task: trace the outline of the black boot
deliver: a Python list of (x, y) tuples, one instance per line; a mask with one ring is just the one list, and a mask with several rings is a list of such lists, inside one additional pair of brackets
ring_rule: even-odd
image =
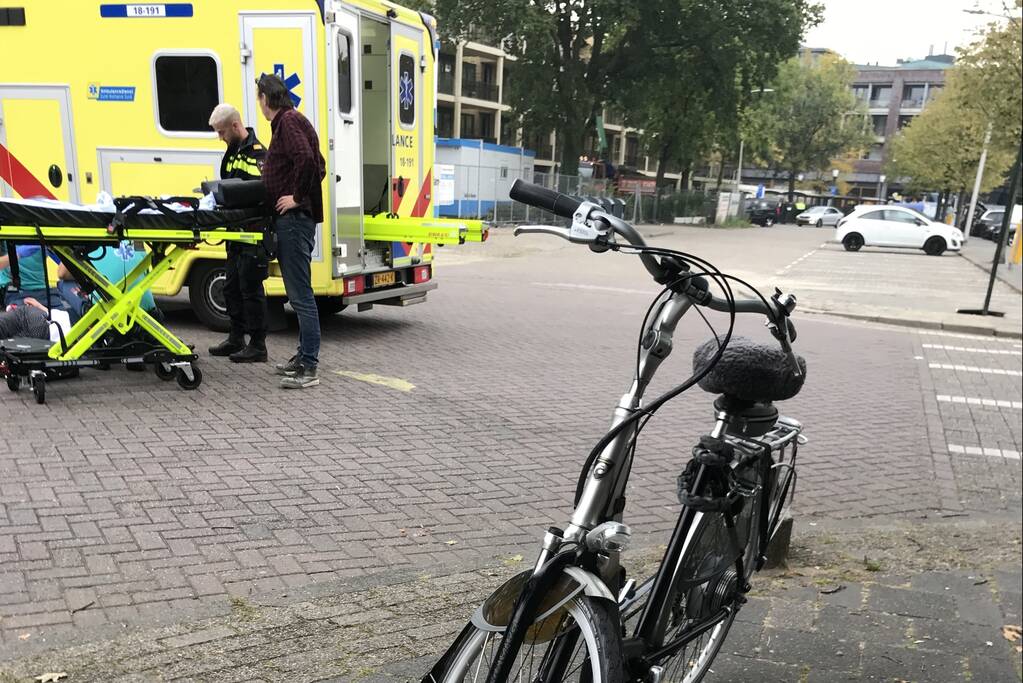
[(229, 356), (230, 361), (237, 363), (246, 363), (267, 362), (268, 357), (265, 344), (256, 340), (251, 340), (249, 344), (242, 349), (234, 353)]
[(209, 347), (208, 351), (211, 356), (229, 356), (244, 349), (245, 346), (243, 338), (240, 340), (234, 337), (230, 336), (225, 340), (215, 346)]

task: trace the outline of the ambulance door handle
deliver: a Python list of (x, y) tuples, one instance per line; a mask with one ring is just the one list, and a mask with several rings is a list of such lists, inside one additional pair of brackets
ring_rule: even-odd
[(335, 177), (335, 181), (336, 183), (341, 181), (341, 176), (338, 174), (336, 174)]
[(52, 164), (48, 170), (48, 179), (51, 185), (55, 188), (59, 188), (63, 182), (63, 172), (57, 164)]
[(354, 120), (347, 119), (343, 119), (343, 124), (347, 126), (353, 125), (354, 124)]

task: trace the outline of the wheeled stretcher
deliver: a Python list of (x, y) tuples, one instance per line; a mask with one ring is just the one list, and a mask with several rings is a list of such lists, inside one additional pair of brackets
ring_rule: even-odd
[[(14, 289), (20, 287), (16, 245), (37, 243), (42, 249), (45, 275), (47, 251), (57, 255), (86, 293), (96, 292), (96, 300), (57, 342), (31, 338), (0, 339), (0, 376), (5, 376), (9, 390), (16, 391), (26, 379), (31, 385), (38, 404), (45, 401), (46, 378), (76, 372), (78, 367), (105, 366), (115, 363), (142, 363), (153, 365), (157, 376), (165, 380), (175, 379), (183, 389), (196, 389), (202, 382), (193, 347), (186, 344), (141, 307), (143, 295), (161, 275), (179, 263), (189, 249), (202, 242), (228, 241), (259, 245), (268, 235), (270, 221), (263, 208), (200, 210), (198, 200), (190, 197), (169, 198), (125, 197), (114, 200), (114, 210), (91, 210), (57, 202), (0, 199), (0, 239), (6, 243)], [(93, 266), (87, 255), (100, 247), (115, 248), (124, 240), (144, 243), (148, 254), (120, 281), (112, 282)]]

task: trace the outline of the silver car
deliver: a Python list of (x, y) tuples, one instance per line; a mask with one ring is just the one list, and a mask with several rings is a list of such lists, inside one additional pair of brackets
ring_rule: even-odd
[(835, 226), (844, 214), (837, 208), (825, 206), (814, 206), (801, 213), (796, 216), (796, 221), (797, 225), (813, 225), (817, 227), (831, 226)]

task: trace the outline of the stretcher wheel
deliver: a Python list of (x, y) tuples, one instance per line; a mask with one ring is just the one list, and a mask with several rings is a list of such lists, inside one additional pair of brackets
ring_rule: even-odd
[(12, 374), (7, 376), (6, 381), (8, 389), (13, 392), (17, 392), (19, 390), (21, 383), (21, 378), (17, 375)]
[(160, 362), (156, 362), (154, 366), (155, 373), (158, 378), (164, 381), (169, 381), (175, 378), (176, 374), (176, 369), (173, 367)]
[(202, 374), (198, 367), (192, 366), (193, 379), (189, 379), (183, 370), (177, 369), (177, 382), (182, 389), (189, 390), (193, 390), (199, 387), (202, 381)]
[(38, 375), (31, 378), (32, 391), (35, 397), (37, 404), (45, 404), (46, 382), (45, 375)]

